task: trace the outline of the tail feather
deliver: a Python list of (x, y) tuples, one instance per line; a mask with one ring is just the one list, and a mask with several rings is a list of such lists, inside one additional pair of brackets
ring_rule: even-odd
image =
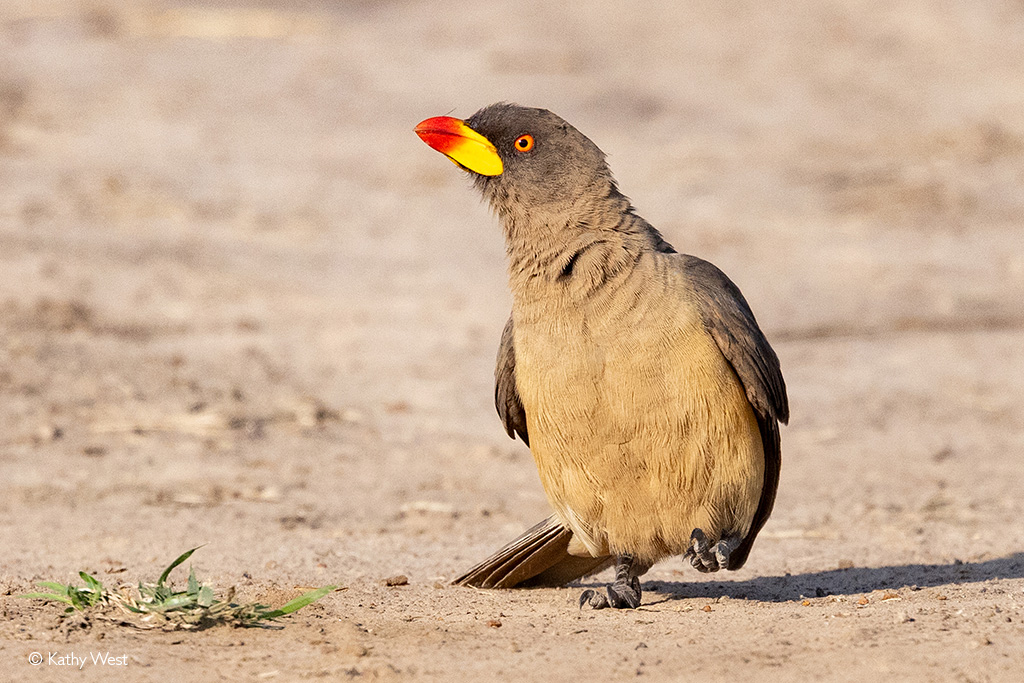
[(573, 534), (554, 517), (549, 517), (531, 528), (501, 549), (454, 580), (454, 584), (486, 588), (538, 587), (557, 587), (597, 572), (613, 564), (614, 557), (579, 557), (569, 554), (567, 549)]

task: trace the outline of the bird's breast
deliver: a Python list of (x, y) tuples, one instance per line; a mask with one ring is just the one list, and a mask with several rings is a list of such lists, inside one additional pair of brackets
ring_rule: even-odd
[(699, 375), (713, 375), (721, 369), (721, 354), (703, 328), (698, 313), (688, 298), (670, 283), (643, 281), (635, 284), (627, 282), (615, 295), (582, 302), (553, 296), (527, 307), (514, 307), (514, 341), (517, 371), (517, 388), (529, 418), (536, 422), (540, 436), (590, 438), (606, 443), (627, 442), (653, 411), (664, 420), (674, 419), (664, 413), (667, 406), (700, 391)]
[(692, 529), (700, 527), (716, 538), (723, 533), (747, 533), (762, 483), (763, 458), (757, 424), (738, 378), (703, 325), (696, 308), (681, 289), (651, 287), (627, 303), (599, 308), (564, 306), (539, 315), (514, 317), (517, 388), (526, 413), (531, 449), (548, 498), (557, 514), (593, 556), (624, 550), (650, 561), (685, 549)]

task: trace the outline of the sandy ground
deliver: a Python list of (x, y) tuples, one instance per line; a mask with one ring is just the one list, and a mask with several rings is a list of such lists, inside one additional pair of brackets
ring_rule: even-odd
[[(1024, 673), (1024, 73), (1024, 5), (1010, 0), (641, 3), (385, 2), (216, 3), (5, 0), (0, 7), (0, 629), (0, 678), (7, 680), (563, 680), (567, 679), (1019, 681)], [(427, 115), (466, 115), (498, 99), (551, 108), (573, 122), (607, 151), (622, 188), (678, 248), (718, 263), (740, 285), (781, 357), (793, 408), (776, 511), (741, 572), (703, 576), (670, 559), (646, 576), (644, 603), (636, 612), (577, 611), (579, 588), (492, 593), (448, 586), (446, 581), (548, 513), (529, 452), (505, 436), (491, 404), (493, 356), (509, 306), (501, 232), (462, 174), (419, 141), (410, 129)], [(84, 569), (112, 585), (153, 579), (179, 551), (202, 544), (192, 561), (201, 578), (242, 598), (279, 604), (314, 585), (345, 587), (272, 629), (141, 631), (101, 619), (67, 622), (58, 607), (16, 598), (40, 580), (72, 581)], [(28, 664), (31, 653), (127, 655), (125, 666)], [(381, 579), (407, 574), (409, 586), (386, 587)]]

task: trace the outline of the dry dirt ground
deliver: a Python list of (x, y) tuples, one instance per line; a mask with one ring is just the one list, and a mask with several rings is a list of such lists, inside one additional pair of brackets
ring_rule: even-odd
[[(595, 3), (433, 2), (228, 2), (3, 0), (0, 14), (0, 680), (334, 680), (795, 680), (1020, 681), (1024, 675), (1024, 5), (1018, 0)], [(671, 559), (650, 571), (639, 611), (578, 611), (579, 588), (492, 593), (448, 586), (446, 581), (548, 513), (529, 452), (505, 436), (491, 404), (492, 360), (509, 307), (501, 232), (461, 172), (418, 141), (411, 128), (427, 115), (468, 114), (498, 99), (551, 108), (573, 122), (607, 151), (622, 188), (679, 249), (717, 262), (741, 286), (782, 359), (792, 402), (777, 509), (741, 572), (704, 576)], [(72, 581), (85, 569), (113, 586), (151, 579), (180, 551), (201, 544), (192, 561), (201, 578), (244, 599), (280, 604), (310, 587), (334, 583), (344, 587), (272, 629), (212, 628), (197, 632), (144, 631), (103, 619), (63, 620), (59, 607), (17, 598), (40, 580)], [(28, 664), (31, 653), (127, 655), (124, 666)], [(401, 573), (408, 586), (381, 585)]]

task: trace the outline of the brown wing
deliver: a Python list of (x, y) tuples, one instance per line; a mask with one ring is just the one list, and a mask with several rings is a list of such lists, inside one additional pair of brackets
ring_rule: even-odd
[(516, 385), (515, 362), (515, 353), (513, 343), (513, 321), (510, 317), (503, 331), (499, 348), (495, 373), (495, 405), (500, 418), (509, 436), (514, 439), (516, 434), (529, 446), (526, 416), (525, 410), (520, 399)]
[(781, 450), (778, 422), (787, 423), (789, 418), (788, 397), (778, 358), (760, 329), (745, 299), (734, 283), (714, 265), (693, 256), (680, 255), (680, 261), (694, 291), (704, 324), (739, 378), (758, 421), (765, 457), (764, 485), (751, 528), (741, 544), (731, 555), (728, 569), (738, 569), (744, 564), (755, 538), (771, 513), (775, 500), (781, 464)]

